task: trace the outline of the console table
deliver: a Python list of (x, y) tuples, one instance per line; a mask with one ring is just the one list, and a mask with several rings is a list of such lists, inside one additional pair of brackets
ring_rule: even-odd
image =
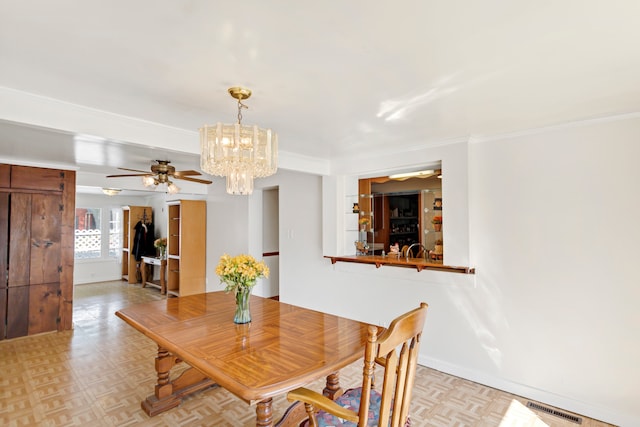
[[(167, 263), (166, 259), (162, 259), (155, 257), (147, 257), (143, 256), (141, 264), (142, 288), (146, 287), (148, 285), (156, 287), (160, 289), (162, 295), (167, 294), (166, 279), (166, 269)], [(160, 280), (153, 280), (153, 266), (160, 266)]]

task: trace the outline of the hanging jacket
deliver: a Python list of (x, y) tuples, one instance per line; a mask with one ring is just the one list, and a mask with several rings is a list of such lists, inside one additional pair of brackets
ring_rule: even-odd
[(155, 240), (154, 227), (154, 223), (146, 223), (146, 230), (144, 242), (144, 256), (156, 257), (156, 251), (154, 244)]
[(156, 249), (154, 245), (155, 239), (153, 223), (146, 224), (140, 221), (134, 226), (135, 232), (133, 246), (133, 254), (136, 260), (140, 261), (143, 256), (156, 256)]
[(137, 261), (140, 261), (145, 254), (146, 248), (146, 225), (142, 221), (138, 221), (134, 227), (135, 233), (133, 243), (133, 251), (132, 253)]

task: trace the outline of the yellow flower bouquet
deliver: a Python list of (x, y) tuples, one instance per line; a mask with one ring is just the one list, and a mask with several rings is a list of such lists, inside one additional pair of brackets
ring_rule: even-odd
[(163, 238), (159, 238), (154, 241), (154, 247), (158, 249), (159, 253), (159, 257), (162, 259), (165, 259), (166, 255), (167, 242), (167, 238), (165, 237), (161, 237)]
[(263, 261), (259, 262), (255, 260), (252, 256), (244, 254), (238, 255), (234, 257), (224, 254), (220, 259), (218, 266), (216, 268), (216, 273), (220, 278), (220, 282), (225, 284), (225, 292), (229, 292), (233, 291), (235, 293), (236, 307), (234, 318), (234, 323), (242, 324), (251, 322), (251, 316), (249, 305), (251, 291), (259, 277), (269, 277), (269, 269)]
[(264, 277), (269, 278), (269, 269), (263, 261), (258, 262), (250, 255), (243, 254), (232, 257), (226, 254), (220, 257), (219, 265), (216, 268), (216, 273), (220, 278), (220, 282), (226, 285), (225, 292), (236, 291), (239, 287), (250, 290), (255, 285), (258, 278)]

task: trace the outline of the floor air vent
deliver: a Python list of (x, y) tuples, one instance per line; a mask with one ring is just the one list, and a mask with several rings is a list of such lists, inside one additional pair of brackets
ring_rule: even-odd
[(528, 401), (527, 403), (527, 407), (536, 410), (565, 419), (565, 420), (573, 422), (577, 424), (582, 424), (582, 418), (551, 408), (543, 406), (534, 402)]

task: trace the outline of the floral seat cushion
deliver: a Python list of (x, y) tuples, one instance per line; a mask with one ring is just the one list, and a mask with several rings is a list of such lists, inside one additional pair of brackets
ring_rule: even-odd
[[(341, 406), (349, 409), (358, 412), (360, 406), (361, 396), (361, 388), (355, 388), (347, 391), (335, 401)], [(357, 427), (358, 424), (338, 418), (330, 414), (320, 411), (317, 416), (318, 426), (321, 427)], [(381, 394), (375, 390), (371, 390), (371, 394), (369, 404), (368, 420), (367, 427), (377, 427), (381, 401)]]

